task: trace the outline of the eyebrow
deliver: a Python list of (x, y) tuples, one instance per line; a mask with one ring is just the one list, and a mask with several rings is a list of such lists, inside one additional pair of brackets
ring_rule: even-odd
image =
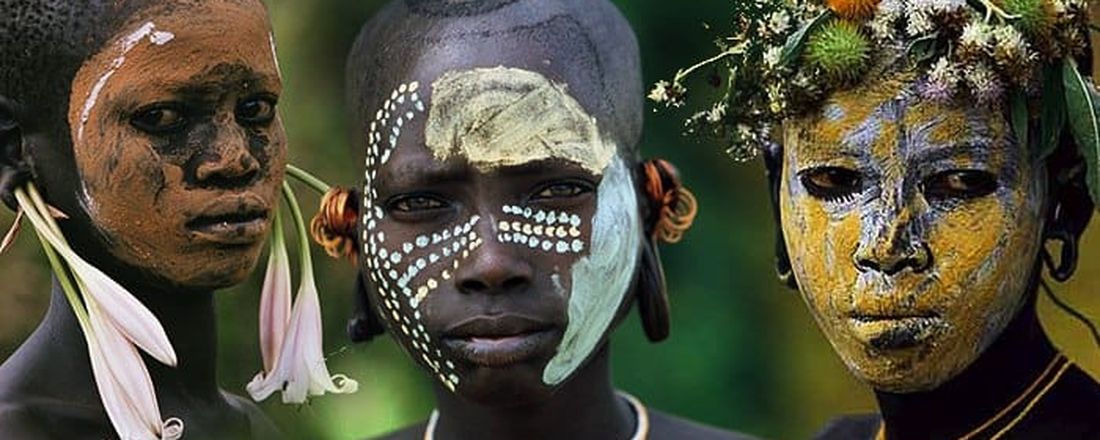
[(470, 167), (455, 161), (440, 163), (439, 161), (407, 160), (393, 165), (381, 173), (380, 177), (377, 181), (378, 186), (402, 188), (453, 183), (468, 181), (471, 173)]

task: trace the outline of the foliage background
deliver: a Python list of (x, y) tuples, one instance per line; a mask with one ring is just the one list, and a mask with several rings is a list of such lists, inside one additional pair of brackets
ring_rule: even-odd
[[(663, 112), (648, 115), (642, 150), (648, 155), (666, 157), (678, 165), (703, 208), (694, 228), (681, 244), (662, 249), (673, 306), (673, 337), (659, 345), (648, 344), (634, 315), (618, 329), (613, 340), (614, 378), (618, 386), (638, 396), (649, 406), (718, 426), (778, 439), (806, 438), (835, 414), (873, 410), (870, 391), (851, 378), (806, 311), (797, 293), (781, 287), (773, 275), (773, 225), (760, 164), (734, 164), (724, 156), (719, 145), (696, 144), (678, 136), (683, 114)], [(378, 0), (267, 0), (275, 30), (286, 91), (279, 104), (290, 139), (291, 160), (338, 184), (356, 183), (362, 154), (348, 146), (348, 124), (343, 111), (343, 60), (361, 25), (385, 2)], [(393, 342), (384, 337), (368, 344), (350, 345), (344, 333), (345, 320), (351, 314), (354, 270), (350, 265), (323, 258), (323, 252), (314, 248), (325, 317), (325, 345), (333, 372), (346, 372), (360, 381), (361, 391), (356, 395), (320, 398), (303, 407), (286, 407), (273, 398), (263, 406), (294, 439), (357, 439), (380, 434), (423, 419), (433, 406), (427, 381)], [(728, 0), (694, 0), (689, 3), (615, 0), (638, 34), (647, 85), (670, 76), (678, 69), (712, 53), (711, 41), (727, 28)], [(0, 259), (0, 277), (6, 284), (0, 297), (0, 360), (9, 356), (40, 320), (47, 304), (49, 270), (31, 234), (22, 234), (15, 248)], [(231, 391), (244, 394), (243, 386), (260, 367), (256, 335), (261, 267), (249, 282), (219, 294), (220, 382)], [(1067, 301), (1093, 319), (1100, 318), (1100, 229), (1094, 225), (1086, 235), (1077, 276), (1067, 284), (1055, 287)], [(1100, 350), (1093, 345), (1086, 330), (1041, 298), (1040, 309), (1049, 332), (1075, 361), (1100, 378)], [(306, 206), (315, 206), (316, 198), (303, 189)], [(0, 213), (1, 225), (10, 224), (11, 213)]]

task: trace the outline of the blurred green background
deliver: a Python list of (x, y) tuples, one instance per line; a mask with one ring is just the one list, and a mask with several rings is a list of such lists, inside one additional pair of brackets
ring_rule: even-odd
[[(619, 328), (613, 339), (614, 381), (652, 407), (718, 426), (776, 439), (805, 439), (833, 415), (874, 409), (869, 390), (851, 378), (818, 330), (796, 293), (783, 288), (773, 276), (773, 225), (760, 163), (736, 164), (727, 159), (719, 145), (703, 145), (680, 138), (679, 127), (687, 112), (647, 113), (643, 152), (666, 158), (677, 164), (702, 205), (696, 225), (681, 244), (662, 249), (673, 306), (673, 336), (662, 344), (648, 344), (634, 315)], [(290, 140), (292, 161), (337, 184), (356, 184), (362, 154), (350, 148), (342, 95), (344, 58), (361, 25), (385, 2), (376, 0), (268, 0), (286, 88), (279, 104)], [(284, 406), (274, 397), (262, 405), (294, 439), (355, 439), (377, 435), (425, 418), (432, 406), (428, 382), (387, 336), (366, 344), (350, 345), (343, 329), (352, 309), (353, 266), (326, 258), (314, 247), (325, 320), (325, 347), (332, 371), (348, 374), (360, 381), (360, 392), (349, 396), (326, 396), (303, 406)], [(689, 3), (619, 0), (615, 2), (633, 25), (641, 46), (647, 86), (710, 54), (716, 32), (726, 31), (729, 0), (695, 0)], [(47, 304), (49, 270), (32, 234), (23, 234), (14, 249), (2, 257), (0, 276), (7, 284), (0, 298), (0, 359), (6, 358), (35, 327)], [(262, 266), (248, 283), (219, 294), (220, 382), (230, 391), (244, 395), (244, 385), (260, 367), (257, 339), (257, 312)], [(1100, 317), (1100, 227), (1092, 227), (1085, 238), (1077, 277), (1056, 289), (1065, 300), (1092, 318)], [(1046, 327), (1071, 358), (1100, 378), (1100, 354), (1085, 329), (1041, 298), (1040, 305)], [(317, 198), (303, 188), (300, 192), (307, 206), (316, 206)], [(6, 211), (0, 214), (0, 225), (8, 225), (13, 217)]]

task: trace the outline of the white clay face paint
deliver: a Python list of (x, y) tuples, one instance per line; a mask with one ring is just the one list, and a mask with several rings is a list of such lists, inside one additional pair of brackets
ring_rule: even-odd
[(432, 83), (432, 104), (425, 136), (428, 147), (440, 161), (456, 155), (465, 157), (481, 171), (503, 166), (513, 166), (540, 160), (555, 158), (577, 163), (596, 176), (602, 173), (616, 153), (616, 146), (602, 138), (596, 122), (575, 99), (566, 93), (565, 87), (554, 83), (538, 73), (520, 69), (499, 67), (446, 73)]
[(388, 162), (402, 134), (402, 127), (423, 114), (426, 108), (420, 97), (417, 82), (399, 85), (384, 102), (371, 123), (367, 135), (368, 142), (362, 205), (362, 251), (370, 278), (378, 290), (382, 310), (391, 321), (391, 327), (411, 341), (411, 354), (424, 362), (440, 382), (453, 392), (460, 382), (453, 361), (446, 358), (426, 330), (421, 320), (420, 304), (443, 283), (451, 280), (453, 273), (483, 242), (476, 229), (482, 218), (475, 215), (433, 232), (420, 235), (407, 242), (387, 241), (385, 233), (377, 227), (385, 216), (374, 184), (379, 168)]
[(158, 46), (166, 44), (175, 38), (174, 33), (156, 30), (156, 25), (152, 22), (147, 22), (116, 44), (119, 48), (119, 54), (109, 65), (106, 72), (97, 80), (84, 102), (81, 113), (77, 135), (76, 143), (80, 143), (83, 138), (84, 129), (90, 117), (91, 111), (95, 106), (99, 95), (110, 79), (125, 63), (127, 54), (132, 50), (143, 40), (147, 39), (151, 43)]
[(272, 33), (269, 33), (268, 38), (271, 51), (272, 57), (273, 62), (276, 68), (276, 71), (279, 76), (279, 79), (282, 80), (281, 67), (280, 67), (276, 48), (276, 44)]
[(576, 262), (571, 268), (572, 280), (568, 311), (568, 324), (557, 352), (544, 369), (543, 382), (549, 385), (557, 385), (569, 377), (598, 346), (613, 320), (633, 279), (641, 238), (641, 226), (634, 187), (629, 170), (621, 158), (616, 157), (607, 169), (597, 191), (597, 209), (593, 219), (589, 254)]

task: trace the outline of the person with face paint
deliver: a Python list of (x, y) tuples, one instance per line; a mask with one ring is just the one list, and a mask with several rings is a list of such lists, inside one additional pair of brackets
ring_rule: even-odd
[[(242, 282), (255, 266), (269, 229), (283, 177), (286, 152), (285, 132), (275, 110), (281, 86), (266, 9), (260, 1), (98, 1), (0, 0), (0, 125), (0, 195), (9, 207), (25, 206), (15, 199), (31, 182), (58, 217), (57, 223), (74, 252), (131, 292), (157, 319), (174, 348), (174, 368), (149, 359), (146, 378), (157, 386), (154, 404), (185, 427), (186, 438), (217, 439), (280, 438), (271, 422), (252, 403), (218, 388), (213, 291)], [(126, 432), (109, 395), (142, 380), (138, 377), (92, 375), (96, 360), (116, 361), (115, 353), (97, 359), (98, 347), (90, 351), (72, 305), (55, 277), (50, 308), (38, 329), (0, 368), (0, 439), (175, 438), (180, 433), (153, 419), (151, 431), (141, 435)], [(142, 402), (122, 400), (121, 405), (143, 406)], [(89, 269), (71, 266), (75, 276)], [(134, 325), (124, 320), (111, 325)]]
[[(830, 439), (1100, 439), (1100, 385), (1053, 347), (1035, 315), (1040, 286), (1050, 292), (1042, 272), (1062, 282), (1073, 274), (1079, 239), (1090, 218), (1097, 193), (1097, 108), (1090, 104), (1097, 92), (1078, 66), (1090, 66), (1087, 9), (1081, 1), (999, 2), (833, 1), (825, 7), (809, 2), (740, 9), (738, 24), (764, 32), (734, 36), (730, 44), (749, 42), (745, 53), (759, 53), (729, 61), (755, 80), (752, 91), (724, 103), (742, 128), (733, 140), (737, 154), (763, 149), (778, 226), (778, 268), (782, 279), (798, 289), (822, 330), (851, 372), (874, 389), (880, 414), (837, 418), (818, 437)], [(652, 98), (675, 103), (685, 91), (674, 83), (660, 83)], [(1044, 245), (1060, 241), (1060, 257)], [(788, 25), (777, 26), (773, 16), (789, 19)]]
[(674, 241), (689, 227), (695, 204), (670, 165), (662, 161), (639, 162), (637, 149), (642, 123), (640, 69), (637, 44), (629, 25), (611, 3), (601, 0), (491, 0), (487, 1), (399, 0), (390, 3), (363, 28), (348, 62), (348, 91), (360, 147), (367, 153), (363, 187), (353, 198), (333, 198), (359, 215), (332, 214), (325, 224), (344, 222), (344, 233), (353, 237), (361, 270), (359, 315), (348, 326), (353, 339), (364, 340), (386, 329), (434, 381), (437, 407), (428, 421), (393, 434), (389, 438), (491, 439), (530, 438), (619, 439), (668, 438), (735, 438), (739, 436), (658, 413), (610, 385), (607, 335), (636, 301), (649, 337), (657, 341), (668, 335), (668, 308), (655, 241)]

